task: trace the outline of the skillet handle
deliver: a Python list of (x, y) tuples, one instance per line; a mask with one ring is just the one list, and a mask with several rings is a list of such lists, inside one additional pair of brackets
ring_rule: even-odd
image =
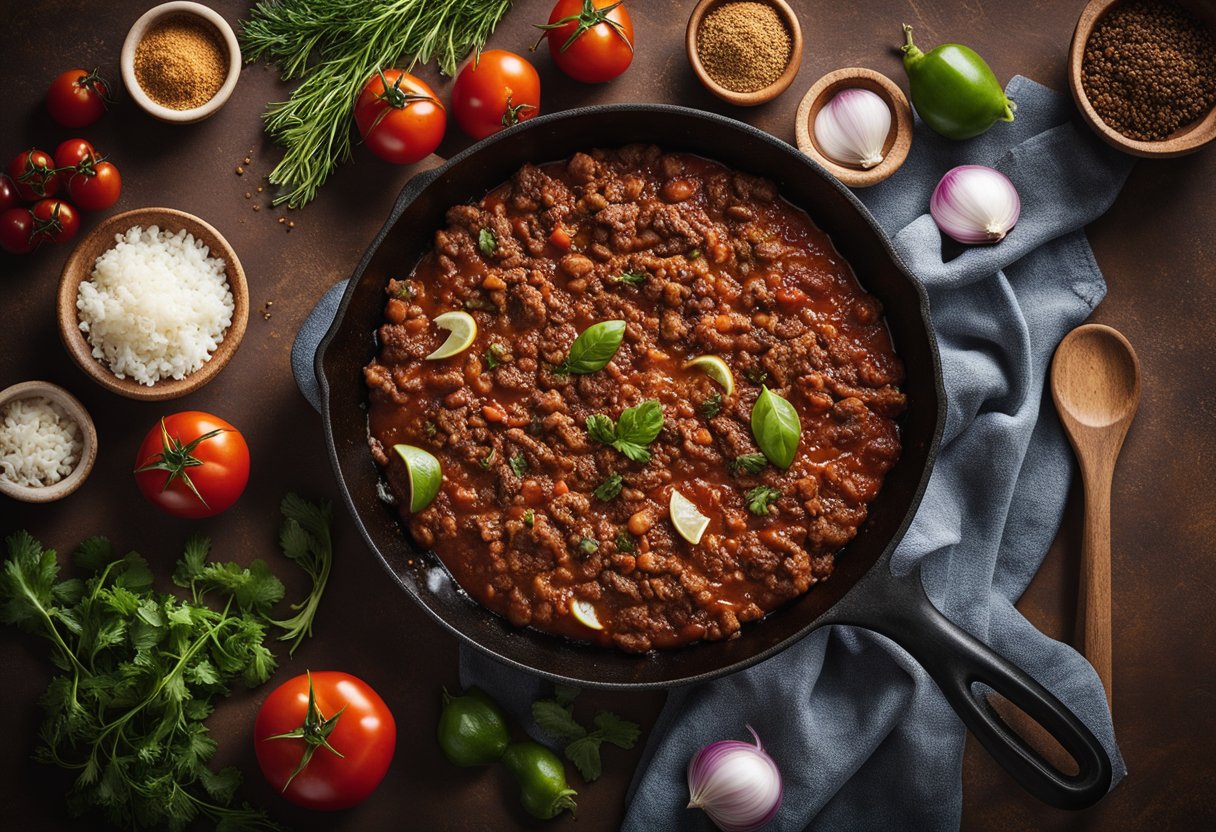
[[(903, 578), (892, 576), (879, 579), (863, 613), (843, 616), (841, 621), (873, 630), (892, 639), (914, 657), (933, 678), (958, 716), (999, 764), (1003, 766), (1023, 788), (1047, 804), (1064, 809), (1082, 809), (1093, 805), (1108, 792), (1112, 775), (1110, 757), (1092, 732), (1058, 699), (1026, 673), (945, 617), (934, 607), (923, 588), (918, 569)], [(1076, 774), (1066, 774), (1050, 764), (996, 714), (984, 695), (973, 688), (976, 683), (985, 685), (1009, 700), (1050, 733), (1072, 757), (1079, 769)]]

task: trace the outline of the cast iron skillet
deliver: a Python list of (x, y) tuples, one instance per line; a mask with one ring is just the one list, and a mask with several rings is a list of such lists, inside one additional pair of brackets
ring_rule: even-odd
[[(748, 125), (705, 112), (664, 105), (613, 105), (572, 110), (534, 119), (471, 147), (439, 168), (417, 176), (404, 187), (391, 214), (353, 274), (331, 328), (317, 350), (316, 365), (330, 454), (344, 497), (366, 541), (407, 594), (440, 623), (473, 646), (510, 665), (572, 684), (608, 688), (657, 688), (706, 680), (742, 669), (781, 651), (817, 628), (830, 624), (852, 624), (886, 635), (910, 653), (934, 679), (963, 721), (995, 758), (1032, 794), (1059, 808), (1084, 808), (1106, 794), (1112, 774), (1109, 759), (1096, 738), (1062, 703), (1030, 677), (941, 615), (923, 592), (919, 574), (893, 575), (888, 561), (907, 528), (927, 484), (946, 413), (940, 365), (923, 288), (905, 270), (879, 226), (849, 191), (797, 150)], [(417, 550), (399, 525), (395, 511), (380, 500), (381, 479), (367, 448), (366, 391), (360, 370), (375, 354), (374, 333), (381, 321), (386, 277), (406, 275), (430, 245), (449, 205), (477, 199), (526, 163), (563, 159), (580, 150), (638, 142), (654, 142), (665, 149), (692, 152), (773, 180), (784, 197), (805, 210), (828, 234), (868, 290), (881, 298), (896, 347), (907, 367), (908, 411), (902, 422), (903, 450), (858, 535), (840, 556), (832, 579), (758, 623), (745, 626), (738, 638), (639, 656), (573, 643), (529, 629), (517, 629), (463, 595), (433, 553)], [(1080, 771), (1069, 776), (1049, 765), (995, 715), (977, 684), (998, 691), (1042, 724), (1075, 759)]]

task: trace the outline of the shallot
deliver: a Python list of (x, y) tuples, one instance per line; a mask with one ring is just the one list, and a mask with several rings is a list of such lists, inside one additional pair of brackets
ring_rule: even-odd
[(934, 190), (930, 202), (930, 212), (941, 231), (960, 243), (996, 243), (1003, 239), (1018, 221), (1021, 208), (1020, 198), (1012, 182), (1002, 173), (991, 168), (978, 165), (964, 165), (953, 168), (944, 175)]
[(748, 724), (747, 728), (755, 740), (755, 745), (740, 741), (719, 741), (702, 748), (691, 760), (688, 770), (690, 797), (688, 808), (701, 808), (723, 832), (753, 832), (763, 827), (775, 817), (781, 805), (783, 790), (781, 775), (774, 761), (763, 749), (755, 731)]
[(883, 149), (893, 120), (890, 108), (880, 96), (870, 90), (861, 88), (850, 88), (837, 93), (817, 114), (814, 125), (815, 140), (823, 152), (834, 161), (869, 169), (877, 165), (884, 159)]

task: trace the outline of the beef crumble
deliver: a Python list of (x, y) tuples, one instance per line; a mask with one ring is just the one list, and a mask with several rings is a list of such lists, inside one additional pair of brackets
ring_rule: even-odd
[[(904, 409), (903, 368), (893, 349), (878, 300), (863, 291), (826, 236), (800, 211), (780, 199), (773, 184), (700, 158), (637, 145), (577, 154), (564, 163), (526, 166), (476, 204), (453, 206), (430, 251), (406, 279), (389, 279), (378, 356), (364, 371), (369, 391), (369, 443), (417, 544), (433, 549), (472, 598), (516, 624), (637, 652), (729, 636), (831, 575), (835, 553), (853, 538), (901, 449), (896, 419)], [(749, 422), (762, 383), (791, 401), (803, 428), (795, 460), (788, 469), (739, 465), (739, 456), (759, 453)], [(624, 409), (652, 399), (661, 403), (665, 422), (644, 464), (590, 438), (584, 423), (595, 412), (617, 419)], [(610, 318), (627, 322), (622, 345), (606, 367), (589, 375), (564, 375), (556, 371), (580, 331)], [(430, 449), (443, 466), (443, 486), (431, 506), (411, 516), (406, 468), (390, 449), (399, 442)], [(429, 323), (436, 314), (464, 308), (478, 321), (478, 336), (470, 349), (447, 360), (423, 361), (447, 336)], [(692, 500), (711, 521), (698, 546), (679, 537), (667, 514), (673, 487)], [(699, 354), (719, 355), (733, 371), (738, 385), (730, 398), (707, 375), (682, 365)], [(749, 511), (746, 494), (761, 485), (781, 492), (764, 516)], [(622, 478), (619, 494), (604, 501), (594, 491), (615, 474)], [(577, 599), (603, 626), (594, 630), (571, 611)]]

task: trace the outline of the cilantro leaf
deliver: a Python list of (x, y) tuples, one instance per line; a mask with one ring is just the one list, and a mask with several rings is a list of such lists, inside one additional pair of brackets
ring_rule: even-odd
[(586, 729), (575, 721), (572, 714), (572, 704), (563, 705), (554, 700), (538, 700), (532, 704), (532, 716), (538, 727), (548, 736), (558, 741), (569, 741), (583, 737), (587, 734)]
[(624, 482), (622, 476), (618, 473), (613, 473), (600, 484), (593, 492), (595, 497), (601, 501), (608, 502), (616, 498), (622, 491)]
[(602, 775), (601, 745), (606, 742), (624, 749), (632, 748), (640, 736), (640, 726), (605, 710), (600, 712), (592, 719), (595, 729), (590, 732), (573, 717), (574, 701), (579, 691), (555, 685), (555, 698), (535, 701), (532, 707), (533, 719), (542, 732), (564, 747), (564, 754), (576, 767), (586, 782), (592, 782)]
[(602, 732), (602, 740), (623, 749), (629, 749), (633, 747), (640, 736), (641, 730), (638, 724), (621, 718), (609, 711), (600, 711), (593, 720), (598, 732)]
[(753, 514), (759, 516), (768, 516), (771, 504), (783, 496), (779, 489), (761, 485), (749, 490), (746, 495), (747, 508)]
[(576, 767), (586, 782), (592, 782), (600, 777), (602, 773), (602, 765), (600, 755), (600, 740), (589, 735), (570, 742), (564, 749), (564, 754)]
[(634, 462), (645, 463), (651, 458), (647, 446), (656, 439), (665, 423), (661, 404), (656, 400), (647, 400), (639, 405), (625, 409), (616, 424), (606, 414), (594, 414), (587, 418), (587, 430), (592, 439), (610, 445)]
[(616, 550), (621, 553), (631, 553), (637, 550), (631, 535), (624, 529), (619, 529), (615, 539)]
[(616, 427), (611, 418), (604, 414), (597, 413), (588, 417), (586, 421), (586, 429), (591, 438), (604, 444), (613, 444), (616, 440)]
[(498, 245), (496, 236), (494, 231), (487, 226), (479, 230), (478, 239), (478, 246), (482, 254), (487, 257), (491, 256), (497, 251)]
[(599, 544), (597, 540), (587, 537), (582, 537), (579, 542), (578, 547), (581, 552), (585, 554), (592, 554), (599, 550)]
[(520, 452), (510, 457), (509, 462), (510, 467), (517, 477), (521, 477), (526, 473), (529, 467), (527, 460), (523, 453)]
[(706, 419), (711, 419), (717, 416), (722, 410), (723, 399), (720, 392), (715, 391), (700, 404), (698, 409)]
[(649, 276), (646, 272), (624, 272), (621, 274), (610, 279), (614, 282), (632, 285), (639, 285), (645, 283)]
[(737, 474), (741, 472), (754, 475), (759, 473), (767, 466), (768, 462), (767, 457), (761, 453), (738, 455), (731, 464), (732, 473)]

